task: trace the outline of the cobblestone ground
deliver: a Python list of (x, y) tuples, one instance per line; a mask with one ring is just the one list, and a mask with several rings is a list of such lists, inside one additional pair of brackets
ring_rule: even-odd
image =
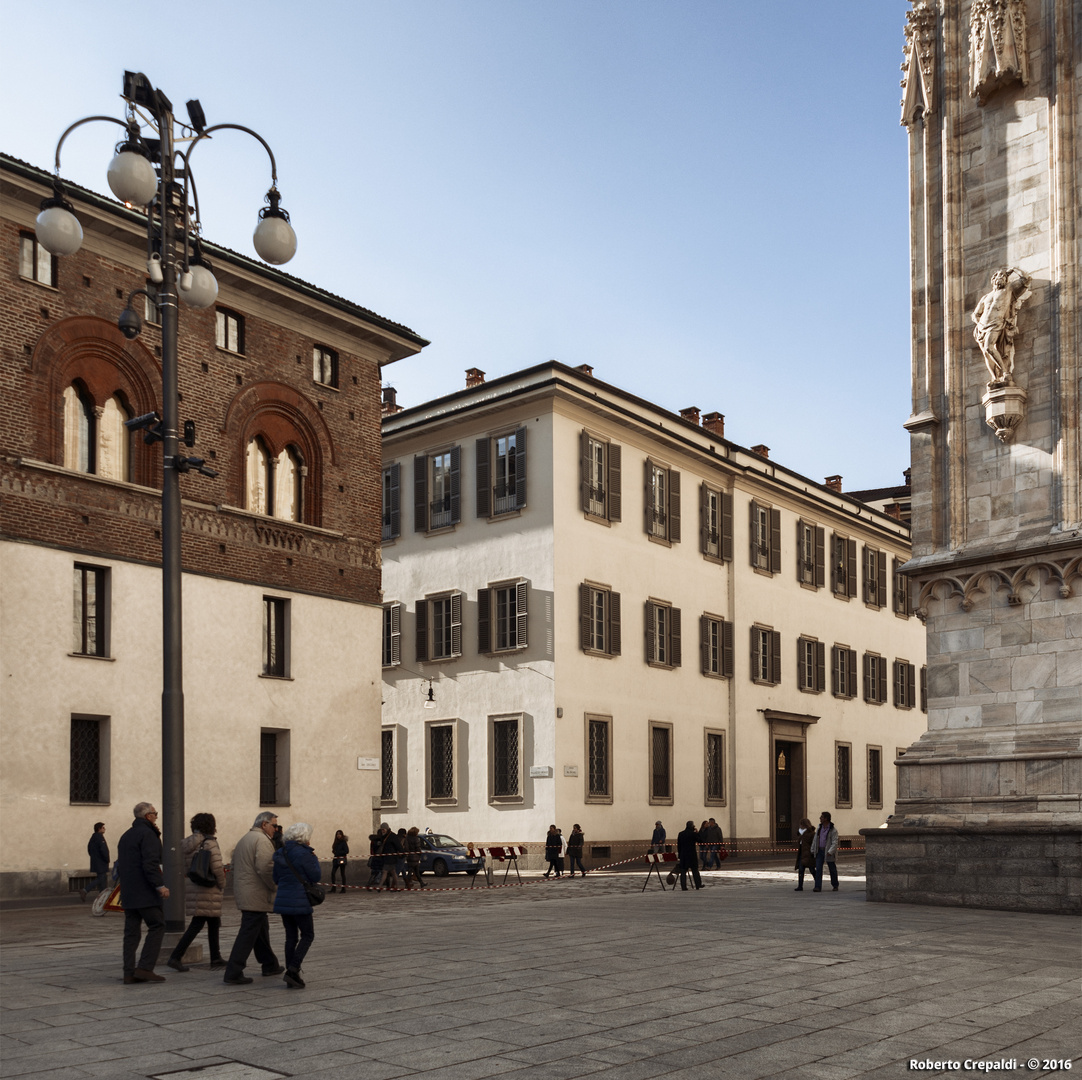
[[(0, 1074), (5, 1078), (260, 1080), (283, 1076), (372, 1080), (406, 1076), (459, 1080), (496, 1076), (541, 1080), (591, 1076), (620, 1080), (679, 1075), (682, 1080), (735, 1077), (823, 1078), (982, 1075), (986, 1069), (1036, 1077), (1081, 1064), (1080, 922), (1072, 917), (865, 903), (860, 861), (843, 865), (840, 892), (794, 893), (791, 872), (745, 867), (706, 874), (702, 892), (663, 891), (655, 878), (643, 893), (644, 871), (544, 882), (531, 875), (521, 888), (331, 895), (316, 914), (316, 940), (305, 967), (306, 990), (289, 990), (279, 978), (259, 978), (247, 987), (230, 987), (203, 966), (181, 975), (159, 965), (166, 983), (129, 986), (120, 983), (121, 916), (94, 918), (80, 905), (5, 909), (0, 927), (2, 989)], [(229, 910), (222, 931), (226, 949), (238, 920)], [(282, 931), (272, 916), (272, 938), (279, 949)]]

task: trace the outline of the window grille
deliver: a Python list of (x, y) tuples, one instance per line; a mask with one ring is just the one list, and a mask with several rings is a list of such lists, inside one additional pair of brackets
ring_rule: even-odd
[(260, 803), (264, 805), (272, 805), (277, 803), (278, 787), (278, 738), (275, 732), (262, 732), (260, 738)]
[(75, 802), (100, 802), (101, 750), (101, 735), (100, 722), (92, 719), (72, 717), (71, 721), (70, 744), (70, 801)]
[(515, 719), (493, 721), (493, 796), (517, 796), (520, 792), (519, 755), (519, 721)]
[(607, 721), (590, 719), (589, 724), (589, 796), (594, 797), (607, 797), (611, 795), (610, 784), (610, 747), (609, 742), (610, 726)]
[(868, 747), (868, 801), (869, 807), (882, 806), (882, 784), (881, 751), (879, 747)]
[(381, 732), (381, 801), (390, 802), (394, 800), (394, 733), (388, 729)]
[(454, 764), (453, 729), (450, 725), (430, 726), (430, 799), (449, 799), (454, 797)]
[(724, 798), (724, 767), (723, 736), (719, 733), (707, 733), (706, 742), (706, 794), (707, 800), (721, 802)]
[(842, 807), (851, 805), (851, 747), (847, 744), (838, 743), (836, 747), (836, 806)]
[(671, 730), (665, 727), (653, 726), (651, 730), (651, 798), (656, 799), (672, 799), (671, 770)]

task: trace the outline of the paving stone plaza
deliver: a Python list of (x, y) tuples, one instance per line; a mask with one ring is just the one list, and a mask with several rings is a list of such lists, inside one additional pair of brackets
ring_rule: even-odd
[[(531, 875), (521, 888), (330, 896), (316, 914), (316, 940), (305, 966), (306, 990), (289, 990), (279, 978), (256, 978), (251, 986), (229, 987), (203, 966), (180, 975), (159, 964), (168, 981), (154, 985), (121, 985), (121, 916), (94, 918), (80, 905), (7, 908), (2, 917), (2, 1077), (131, 1080), (267, 1080), (281, 1076), (375, 1080), (414, 1075), (451, 1080), (504, 1076), (535, 1080), (593, 1076), (625, 1080), (653, 1077), (823, 1078), (980, 1075), (988, 1070), (1040, 1077), (1082, 1063), (1080, 924), (1076, 917), (865, 902), (862, 861), (842, 862), (840, 892), (794, 893), (791, 872), (744, 867), (705, 874), (702, 892), (663, 892), (656, 880), (643, 892), (643, 871), (546, 882)], [(222, 937), (227, 948), (239, 920), (227, 902)], [(272, 915), (272, 940), (280, 953), (281, 927)]]

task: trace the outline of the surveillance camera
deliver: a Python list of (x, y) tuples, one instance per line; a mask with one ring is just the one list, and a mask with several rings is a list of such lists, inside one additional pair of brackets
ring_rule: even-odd
[(118, 319), (118, 327), (127, 339), (134, 339), (139, 336), (141, 329), (142, 321), (138, 314), (130, 307), (126, 307), (121, 313)]
[(160, 420), (157, 412), (151, 412), (128, 420), (124, 421), (124, 426), (131, 431), (135, 431), (150, 428)]

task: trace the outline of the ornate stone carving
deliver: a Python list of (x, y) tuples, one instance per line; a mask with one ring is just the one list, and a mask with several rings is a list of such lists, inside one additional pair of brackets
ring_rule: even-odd
[(1026, 42), (1026, 20), (1024, 0), (973, 0), (970, 16), (970, 92), (982, 106), (1000, 86), (1018, 80), (1024, 87), (1028, 82), (1028, 68)]
[(969, 611), (981, 599), (990, 603), (994, 594), (1004, 590), (1006, 603), (1011, 606), (1021, 605), (1039, 589), (1042, 578), (1054, 586), (1059, 596), (1065, 599), (1073, 595), (1075, 590), (1074, 581), (1082, 577), (1082, 557), (1072, 554), (1065, 557), (1035, 559), (991, 569), (982, 569), (970, 574), (944, 574), (923, 582), (920, 588), (916, 615), (927, 619), (931, 600), (944, 602), (954, 598), (963, 611)]
[(934, 111), (934, 84), (936, 41), (936, 13), (933, 5), (927, 0), (919, 0), (906, 15), (904, 58), (901, 67), (903, 74), (901, 85), (903, 90), (901, 123), (908, 128), (920, 117)]
[(1025, 415), (1026, 391), (1015, 385), (1013, 377), (1018, 310), (1030, 295), (1030, 276), (1015, 268), (1000, 268), (993, 272), (990, 289), (979, 301), (972, 315), (975, 324), (973, 333), (991, 377), (982, 400), (988, 425), (1002, 442), (1008, 442)]

